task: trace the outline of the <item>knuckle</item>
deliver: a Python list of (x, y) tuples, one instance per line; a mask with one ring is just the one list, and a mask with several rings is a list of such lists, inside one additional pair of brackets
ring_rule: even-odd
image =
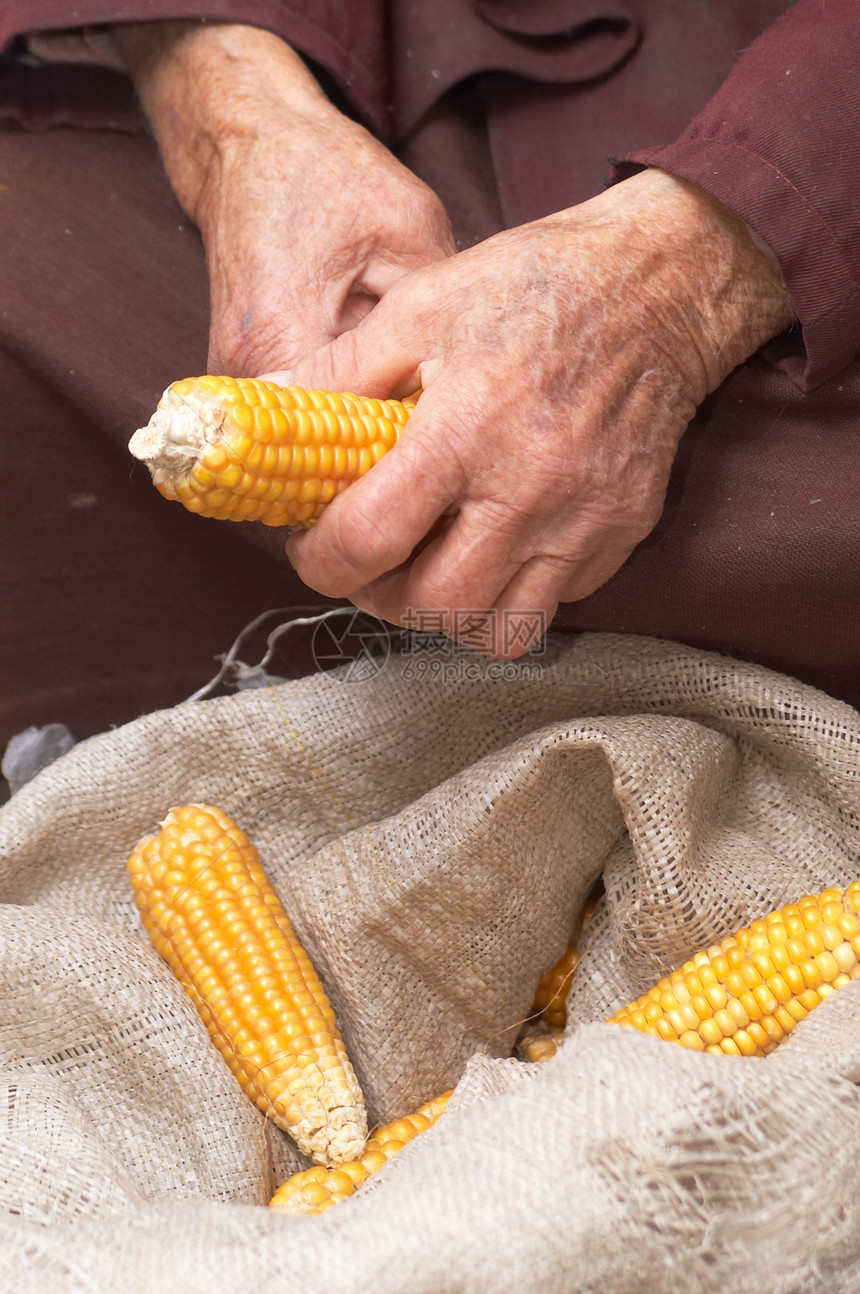
[(261, 372), (289, 366), (294, 357), (285, 331), (277, 320), (271, 318), (264, 324), (251, 328), (243, 327), (243, 318), (221, 320), (213, 329), (210, 337), (209, 356), (210, 366), (217, 363), (217, 370), (233, 377), (254, 376)]
[(348, 596), (362, 585), (362, 581), (358, 579), (348, 565), (332, 560), (332, 553), (315, 545), (308, 546), (306, 541), (289, 548), (289, 556), (292, 564), (299, 577), (308, 587), (328, 597), (337, 598)]
[(399, 561), (393, 537), (384, 519), (376, 510), (362, 506), (360, 501), (344, 498), (335, 501), (325, 519), (331, 523), (326, 530), (325, 541), (349, 570), (355, 580), (354, 589), (359, 587), (378, 575), (392, 569)]

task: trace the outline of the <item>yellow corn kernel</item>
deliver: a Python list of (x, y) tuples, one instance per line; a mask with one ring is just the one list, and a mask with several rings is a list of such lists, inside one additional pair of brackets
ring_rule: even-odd
[(752, 964), (762, 977), (766, 980), (776, 973), (776, 969), (768, 953), (762, 949), (757, 948), (752, 954)]
[(787, 946), (787, 940), (775, 943), (771, 948), (770, 957), (777, 973), (783, 973), (787, 967), (793, 964)]
[(726, 1008), (716, 1011), (714, 1017), (714, 1021), (722, 1033), (724, 1037), (730, 1037), (739, 1027), (738, 1023), (731, 1012)]
[[(403, 1118), (392, 1122), (386, 1127), (384, 1140), (389, 1141), (393, 1139), (398, 1140), (404, 1144), (413, 1138), (417, 1130), (408, 1118)], [(374, 1134), (375, 1137), (380, 1134)]]
[(808, 1009), (801, 1001), (799, 995), (789, 1000), (785, 1005), (785, 1011), (797, 1022), (803, 1020), (808, 1014)]
[(714, 1011), (724, 1009), (728, 999), (728, 994), (721, 984), (716, 983), (706, 989), (705, 995)]
[(760, 1010), (760, 1014), (771, 1015), (777, 1004), (777, 999), (767, 984), (762, 984), (751, 992)]
[(689, 1003), (691, 998), (691, 993), (684, 982), (684, 978), (682, 972), (676, 972), (670, 978), (670, 991), (674, 994), (676, 1002), (679, 1006)]
[(800, 904), (800, 914), (807, 931), (818, 928), (822, 923), (823, 917), (818, 904), (814, 902)]
[(368, 1175), (368, 1171), (364, 1163), (361, 1160), (344, 1163), (339, 1170), (351, 1179), (352, 1185), (352, 1189), (362, 1184), (366, 1179)]
[(227, 815), (210, 805), (190, 805), (170, 810), (159, 834), (141, 841), (127, 863), (141, 919), (154, 944), (194, 1002), (214, 1042), (247, 1094), (269, 1118), (292, 1135), (301, 1150), (325, 1166), (359, 1158), (366, 1138), (366, 1118), (363, 1099), (321, 982), (300, 944), (247, 836)]
[(785, 1036), (785, 1032), (775, 1017), (776, 1006), (773, 1014), (763, 1016), (760, 1022), (760, 1026), (768, 1036), (769, 1041), (768, 1050), (782, 1042)]
[(836, 925), (829, 922), (822, 926), (821, 931), (822, 942), (825, 949), (832, 952), (842, 941), (842, 937), (841, 933)]
[(387, 1159), (402, 1148), (406, 1143), (397, 1139), (390, 1139), (383, 1141), (375, 1142), (374, 1145), (378, 1145), (379, 1150)]
[(746, 990), (738, 996), (738, 1000), (745, 1011), (750, 1021), (756, 1021), (761, 1017), (762, 1009), (753, 993), (748, 990)]
[(816, 928), (807, 929), (804, 939), (808, 957), (814, 957), (824, 950), (823, 927), (820, 926)]
[(851, 974), (856, 959), (854, 951), (850, 943), (846, 941), (837, 946), (833, 951), (834, 958), (841, 974)]
[(352, 1163), (347, 1162), (334, 1169), (326, 1170), (312, 1169), (297, 1173), (283, 1183), (271, 1200), (269, 1207), (294, 1215), (305, 1215), (320, 1212), (330, 1205), (353, 1194), (366, 1178), (374, 1174), (409, 1141), (434, 1124), (444, 1111), (452, 1093), (450, 1089), (424, 1105), (414, 1114), (396, 1120), (373, 1132), (360, 1159)]
[(217, 519), (256, 520), (275, 526), (312, 523), (338, 491), (362, 475), (395, 444), (414, 406), (414, 400), (397, 401), (279, 386), (269, 381), (209, 376), (179, 380), (165, 391), (148, 425), (134, 433), (129, 444), (131, 454), (147, 463), (157, 489), (164, 497), (181, 501), (189, 510)]
[(759, 1054), (760, 1048), (748, 1030), (740, 1029), (733, 1036), (733, 1040), (742, 1055), (747, 1056), (751, 1056)]
[(761, 1022), (753, 1021), (748, 1027), (746, 1031), (756, 1048), (761, 1053), (765, 1053), (771, 1048), (772, 1044), (771, 1039)]
[(718, 1045), (723, 1037), (723, 1033), (715, 1017), (702, 1021), (699, 1031), (703, 1041), (707, 1045)]

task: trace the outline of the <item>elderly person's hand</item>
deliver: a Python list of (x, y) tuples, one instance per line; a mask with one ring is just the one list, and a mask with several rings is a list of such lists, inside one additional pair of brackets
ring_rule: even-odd
[[(658, 519), (678, 441), (699, 403), (731, 370), (792, 320), (789, 300), (776, 262), (740, 221), (699, 190), (653, 169), (636, 175), (582, 205), (501, 234), (453, 258), (403, 277), (365, 319), (292, 372), (296, 382), (381, 395), (425, 390), (400, 443), (365, 477), (333, 502), (313, 530), (290, 538), (288, 552), (302, 580), (321, 592), (350, 599), (391, 622), (415, 624), (420, 612), (503, 611), (552, 616), (559, 601), (585, 598), (614, 573)], [(416, 547), (442, 512), (457, 512), (452, 526), (415, 555)], [(496, 637), (489, 650), (515, 657), (532, 643)]]
[(113, 36), (132, 74), (158, 141), (168, 176), (182, 206), (202, 231), (210, 278), (211, 308), (209, 372), (254, 376), (266, 369), (289, 367), (356, 324), (404, 273), (450, 255), (454, 249), (448, 218), (438, 198), (360, 126), (333, 107), (302, 60), (280, 39), (265, 31), (240, 25), (185, 23), (149, 23), (114, 27)]

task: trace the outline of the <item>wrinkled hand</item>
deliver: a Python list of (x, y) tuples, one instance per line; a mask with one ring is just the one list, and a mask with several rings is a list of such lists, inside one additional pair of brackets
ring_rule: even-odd
[[(288, 552), (302, 580), (325, 595), (342, 596), (394, 623), (416, 624), (416, 612), (470, 609), (551, 618), (559, 601), (584, 598), (612, 575), (658, 519), (678, 441), (700, 401), (740, 362), (789, 322), (792, 314), (778, 268), (740, 222), (698, 190), (658, 171), (646, 171), (575, 208), (513, 230), (400, 280), (363, 321), (292, 372), (302, 384), (381, 394), (425, 391), (400, 443), (364, 478), (335, 500), (312, 531), (291, 537)], [(414, 556), (415, 548), (444, 511), (457, 511), (451, 528)], [(493, 642), (494, 654), (519, 656), (539, 634), (528, 640)]]
[(333, 107), (303, 62), (284, 42), (268, 32), (239, 25), (157, 23), (115, 28), (114, 33), (150, 117), (174, 191), (202, 232), (209, 272), (211, 313), (208, 371), (242, 376), (290, 366), (354, 326), (403, 274), (452, 254), (454, 246), (447, 216), (439, 199), (360, 126)]
[(226, 147), (218, 178), (208, 195), (201, 223), (209, 268), (211, 311), (209, 371), (255, 375), (266, 369), (289, 367), (354, 326), (403, 274), (453, 253), (454, 248), (446, 213), (436, 196), (363, 129), (323, 102), (318, 113), (305, 116), (269, 114), (264, 129), (247, 143)]

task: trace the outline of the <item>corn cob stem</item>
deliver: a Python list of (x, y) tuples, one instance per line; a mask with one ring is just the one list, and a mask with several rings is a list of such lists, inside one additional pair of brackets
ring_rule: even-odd
[(270, 1202), (270, 1207), (292, 1214), (318, 1214), (350, 1195), (370, 1176), (384, 1166), (388, 1159), (421, 1132), (433, 1125), (444, 1111), (452, 1092), (447, 1091), (419, 1108), (414, 1114), (396, 1120), (375, 1131), (368, 1140), (362, 1157), (350, 1163), (343, 1163), (337, 1169), (313, 1168), (294, 1174), (278, 1190)]
[(273, 1122), (292, 1135), (300, 1149), (320, 1164), (355, 1160), (363, 1151), (367, 1125), (363, 1098), (336, 1025), (334, 1014), (319, 980), (259, 862), (257, 853), (246, 834), (221, 810), (204, 804), (171, 809), (159, 834), (142, 840), (127, 863), (141, 919), (154, 945), (188, 992), (222, 1057), (248, 1095)]
[(174, 382), (164, 393), (148, 425), (136, 431), (129, 442), (130, 453), (147, 464), (157, 489), (164, 497), (181, 501), (190, 511), (218, 519), (257, 520), (269, 526), (308, 525), (319, 516), (328, 502), (362, 475), (397, 442), (416, 400), (397, 401), (279, 386), (269, 381), (207, 376)]

